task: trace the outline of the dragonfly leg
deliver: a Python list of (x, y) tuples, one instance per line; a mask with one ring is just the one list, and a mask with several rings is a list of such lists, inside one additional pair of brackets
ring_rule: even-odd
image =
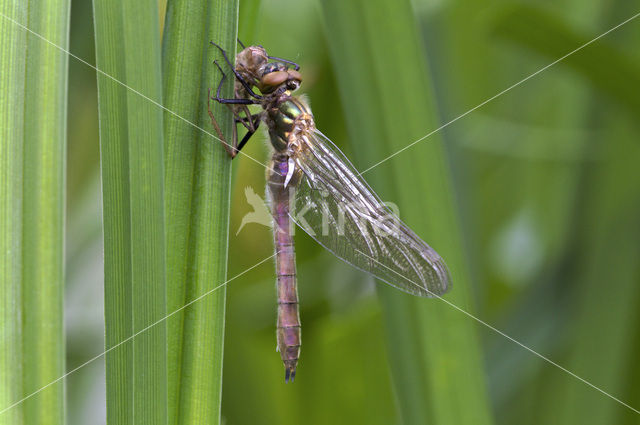
[(233, 159), (237, 155), (237, 151), (236, 147), (238, 143), (237, 142), (237, 123), (234, 121), (231, 144), (228, 143), (211, 109), (210, 100), (213, 99), (218, 100), (211, 96), (211, 89), (209, 89), (208, 102), (207, 100), (208, 109), (208, 113), (210, 117), (215, 130), (217, 134), (218, 138), (225, 149), (229, 155)]
[[(245, 116), (244, 118), (237, 117), (235, 122), (241, 124), (249, 131), (255, 132), (261, 118), (262, 114), (260, 113), (255, 114), (251, 114), (251, 113), (246, 105), (242, 105), (238, 107), (244, 112)], [(258, 123), (255, 122), (258, 121)]]
[(242, 48), (243, 49), (247, 48), (245, 46), (239, 38), (237, 38), (238, 45), (239, 44)]
[[(241, 105), (240, 107), (251, 116), (246, 105), (256, 103), (249, 99), (226, 99), (221, 97), (220, 94), (221, 88), (227, 76), (216, 61), (214, 63), (223, 75), (218, 85), (215, 97), (211, 96), (211, 88), (208, 92), (208, 99), (207, 103), (208, 107), (208, 113), (211, 119), (212, 123), (220, 141), (227, 152), (232, 159), (236, 157), (238, 150), (237, 123), (242, 120), (232, 105)], [(216, 100), (219, 103), (227, 105), (230, 109), (234, 117), (234, 124), (231, 145), (227, 142), (215, 117), (211, 109), (210, 99)], [(247, 124), (243, 123), (246, 128)], [(252, 120), (250, 124), (254, 124)]]
[[(208, 104), (208, 112), (215, 130), (223, 146), (231, 158), (233, 159), (244, 146), (250, 138), (254, 135), (258, 128), (261, 121), (261, 114), (251, 114), (246, 106), (242, 104), (246, 117), (240, 117), (236, 109), (234, 109), (233, 105), (227, 104), (227, 105), (234, 116), (234, 124), (232, 132), (232, 138), (231, 143), (228, 143), (211, 109), (210, 101), (211, 99), (218, 100), (217, 98), (211, 96), (211, 89), (209, 89)], [(247, 132), (238, 144), (238, 137), (237, 126), (240, 122), (247, 130)]]
[(245, 134), (243, 138), (237, 146), (236, 150), (237, 150), (238, 153), (244, 146), (250, 138), (254, 135), (258, 128), (260, 123), (260, 116), (258, 115), (256, 120), (254, 122), (253, 119), (255, 117), (250, 115), (250, 121), (252, 122), (251, 129), (248, 128), (248, 130), (246, 134)]
[(220, 92), (223, 84), (226, 78), (226, 75), (218, 63), (215, 60), (214, 63), (218, 68), (222, 74), (222, 77), (218, 85), (214, 99), (218, 102), (222, 104), (229, 104), (246, 105), (258, 103), (252, 100), (248, 99), (241, 99), (231, 98), (227, 99), (220, 96)]
[[(231, 158), (233, 159), (255, 133), (261, 121), (261, 114), (252, 114), (246, 105), (260, 103), (251, 99), (233, 98), (227, 99), (221, 97), (221, 89), (226, 78), (226, 74), (216, 60), (213, 62), (221, 72), (222, 77), (217, 87), (215, 97), (211, 96), (211, 89), (209, 90), (208, 101), (208, 112), (216, 132), (223, 146)], [(234, 117), (234, 124), (231, 145), (227, 142), (215, 117), (211, 109), (210, 102), (211, 99), (228, 106)], [(258, 99), (263, 98), (254, 93), (248, 84), (236, 71), (229, 60), (225, 50), (212, 41), (211, 44), (217, 47), (221, 52), (226, 62), (233, 71), (236, 77), (250, 95)], [(238, 123), (242, 124), (247, 130), (247, 132), (238, 144), (238, 132), (237, 127)], [(239, 110), (244, 111), (245, 118), (240, 117)], [(238, 40), (241, 45), (243, 44)]]
[[(226, 62), (234, 74), (237, 79), (242, 85), (244, 87), (248, 94), (257, 99), (262, 99), (263, 97), (253, 92), (252, 88), (236, 70), (232, 63), (230, 61), (225, 50), (213, 41), (212, 41), (209, 43), (218, 48), (221, 52)], [(215, 64), (220, 68), (219, 65)]]

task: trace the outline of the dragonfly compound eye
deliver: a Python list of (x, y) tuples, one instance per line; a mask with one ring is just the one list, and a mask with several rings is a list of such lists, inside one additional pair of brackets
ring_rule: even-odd
[(289, 79), (289, 74), (285, 71), (276, 71), (270, 73), (264, 74), (260, 82), (262, 87), (268, 88), (269, 87), (275, 87), (280, 85)]
[(262, 72), (263, 76), (267, 74), (279, 71), (286, 71), (286, 65), (280, 62), (272, 62), (265, 65), (264, 64), (263, 70)]

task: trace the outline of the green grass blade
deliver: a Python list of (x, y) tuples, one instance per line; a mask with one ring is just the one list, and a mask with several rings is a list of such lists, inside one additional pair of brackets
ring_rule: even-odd
[[(167, 288), (167, 308), (169, 312), (177, 310), (185, 304), (187, 272), (189, 261), (188, 243), (191, 224), (191, 207), (197, 146), (198, 130), (166, 111), (164, 117), (165, 165), (165, 201), (167, 246), (171, 247), (166, 253), (167, 281), (171, 283)], [(198, 121), (198, 110), (200, 102), (200, 91), (205, 40), (206, 18), (207, 0), (193, 1), (168, 1), (163, 38), (163, 67), (164, 103), (167, 108), (194, 123)], [(168, 367), (169, 423), (177, 423), (178, 407), (180, 391), (184, 310), (168, 318)]]
[[(192, 227), (189, 249), (192, 260), (189, 269), (187, 293), (187, 300), (193, 299), (223, 283), (227, 275), (228, 231), (230, 204), (231, 162), (226, 152), (219, 142), (206, 134), (200, 132), (195, 164), (196, 176), (193, 195), (192, 214)], [(180, 424), (218, 424), (221, 420), (221, 401), (226, 288), (222, 287), (185, 311), (183, 374), (181, 389)], [(238, 5), (236, 1), (217, 0), (210, 3), (205, 41), (214, 40), (226, 49), (233, 58), (235, 52), (237, 29)], [(205, 98), (208, 87), (215, 86), (220, 78), (219, 71), (210, 63), (214, 57), (220, 63), (224, 63), (220, 54), (213, 49), (207, 49), (205, 55), (199, 107), (200, 123), (211, 131)], [(214, 104), (213, 112), (220, 120), (223, 133), (230, 136), (232, 120), (228, 109)], [(223, 92), (226, 97), (233, 97), (233, 85), (230, 78)]]
[[(165, 113), (165, 171), (167, 245), (172, 248), (167, 251), (168, 310), (173, 311), (226, 281), (230, 180), (230, 160), (219, 142), (169, 113)], [(208, 44), (212, 39), (226, 48), (231, 56), (235, 53), (238, 7), (237, 2), (220, 2), (203, 0), (195, 2), (177, 0), (168, 3), (163, 52), (165, 107), (212, 133), (207, 112), (207, 89), (215, 86), (221, 77), (212, 63), (214, 57), (224, 64), (218, 51)], [(197, 424), (219, 423), (222, 376), (222, 364), (225, 306), (225, 289), (221, 288), (169, 319), (169, 407), (170, 423)], [(231, 134), (230, 117), (227, 109), (217, 107), (214, 111), (226, 134)], [(230, 78), (224, 89), (226, 96), (232, 96), (232, 86)]]
[[(164, 178), (162, 121), (162, 110), (151, 102), (161, 103), (162, 96), (159, 28), (157, 6), (155, 1), (123, 2), (104, 0), (94, 0), (97, 67), (147, 97), (147, 99), (100, 73), (98, 78), (105, 249), (105, 301), (106, 347), (111, 347), (166, 315), (165, 252), (163, 182)], [(162, 424), (167, 422), (167, 400), (166, 323), (162, 322), (107, 354), (107, 423), (112, 424)]]
[[(22, 314), (21, 295), (22, 269), (22, 192), (24, 121), (24, 99), (27, 34), (7, 19), (0, 17), (0, 215), (0, 410), (5, 409), (23, 397), (21, 345), (22, 330), (21, 319)], [(27, 19), (26, 8), (13, 1), (0, 1), (0, 13), (26, 25)], [(22, 406), (17, 406), (0, 415), (0, 425), (23, 425)]]
[[(2, 300), (2, 335), (0, 339), (0, 372), (3, 382), (0, 388), (0, 409), (32, 394), (64, 374), (65, 364), (63, 309), (64, 279), (63, 275), (65, 170), (66, 145), (67, 71), (67, 55), (2, 16), (0, 25), (2, 65), (0, 112), (0, 179), (1, 193), (0, 222), (2, 226), (0, 296)], [(68, 47), (69, 1), (62, 0), (48, 3), (35, 2), (22, 6), (2, 2), (0, 12), (59, 46)], [(0, 423), (64, 424), (64, 382), (58, 382), (1, 415)]]
[[(325, 0), (323, 4), (330, 51), (335, 68), (344, 108), (348, 114), (348, 125), (357, 162), (361, 167), (373, 164), (421, 137), (438, 126), (431, 87), (409, 2), (362, 1), (348, 2)], [(442, 424), (483, 424), (492, 423), (479, 344), (474, 321), (441, 301), (411, 298), (381, 285), (380, 297), (384, 307), (389, 337), (390, 360), (402, 419), (405, 424), (437, 423)], [(371, 171), (365, 175), (385, 198), (398, 202), (403, 219), (428, 241), (446, 260), (453, 275), (453, 291), (444, 298), (465, 310), (469, 310), (469, 273), (465, 264), (458, 221), (453, 199), (451, 175), (440, 137), (436, 134)]]
[[(29, 395), (64, 374), (65, 362), (63, 319), (64, 278), (63, 273), (65, 190), (67, 85), (68, 55), (30, 33), (27, 39), (27, 59), (26, 63), (23, 200), (23, 338), (24, 395)], [(70, 2), (66, 0), (47, 2), (30, 1), (27, 27), (58, 46), (68, 48)], [(60, 381), (25, 402), (25, 422), (29, 424), (64, 424), (64, 381)]]

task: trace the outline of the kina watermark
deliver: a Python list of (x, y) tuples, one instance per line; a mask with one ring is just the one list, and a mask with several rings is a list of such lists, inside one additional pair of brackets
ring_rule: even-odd
[[(287, 206), (278, 206), (275, 201), (267, 194), (266, 199), (260, 196), (251, 186), (246, 186), (244, 192), (246, 201), (252, 209), (243, 216), (237, 231), (236, 236), (248, 225), (256, 224), (272, 228), (275, 222), (273, 211), (281, 211), (289, 215), (292, 221), (313, 237), (320, 236), (349, 236), (358, 235), (367, 238), (373, 235), (380, 237), (397, 235), (403, 226), (399, 218), (399, 208), (395, 203), (378, 201), (340, 202), (340, 194), (332, 194), (326, 191), (315, 191), (306, 190), (298, 193), (295, 188), (289, 188)], [(288, 232), (295, 233), (295, 226), (291, 226)]]

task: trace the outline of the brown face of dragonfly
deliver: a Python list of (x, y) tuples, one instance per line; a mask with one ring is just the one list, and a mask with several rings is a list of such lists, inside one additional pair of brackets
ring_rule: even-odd
[(256, 85), (262, 75), (261, 69), (268, 63), (269, 59), (266, 50), (261, 46), (249, 46), (236, 55), (236, 70), (244, 80), (252, 85)]
[(263, 68), (263, 73), (258, 84), (258, 89), (264, 94), (269, 94), (280, 91), (295, 91), (300, 85), (302, 78), (301, 74), (295, 70), (289, 69), (282, 63), (274, 62), (266, 64)]

